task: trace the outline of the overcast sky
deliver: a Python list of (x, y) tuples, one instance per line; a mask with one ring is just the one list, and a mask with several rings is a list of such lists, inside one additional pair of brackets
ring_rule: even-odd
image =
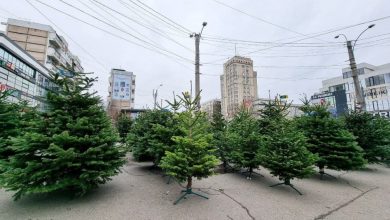
[[(76, 7), (74, 8), (58, 0), (40, 0), (60, 11), (55, 10), (43, 5), (36, 0), (28, 0), (48, 17), (43, 16), (25, 0), (2, 0), (0, 7), (0, 21), (5, 22), (8, 17), (27, 20), (50, 25), (68, 41), (71, 51), (80, 58), (86, 72), (93, 72), (99, 77), (99, 81), (94, 88), (105, 101), (108, 93), (108, 77), (111, 68), (120, 68), (136, 73), (136, 89), (135, 104), (137, 108), (153, 106), (152, 90), (163, 84), (159, 89), (159, 99), (171, 99), (173, 91), (179, 93), (190, 89), (190, 80), (194, 81), (194, 39), (189, 37), (189, 32), (200, 32), (203, 20), (208, 23), (204, 30), (200, 46), (201, 56), (201, 76), (202, 102), (215, 98), (220, 98), (220, 85), (219, 76), (223, 71), (223, 62), (236, 54), (252, 58), (258, 75), (258, 97), (268, 97), (269, 89), (272, 96), (279, 94), (287, 95), (297, 104), (302, 94), (311, 95), (319, 90), (323, 79), (341, 75), (341, 69), (348, 66), (347, 48), (342, 44), (345, 38), (333, 39), (336, 34), (343, 33), (351, 40), (355, 39), (370, 23), (347, 28), (346, 27), (384, 17), (390, 16), (390, 0), (325, 0), (321, 1), (307, 0), (228, 1), (218, 0), (146, 0), (141, 2), (177, 23), (168, 26), (169, 21), (165, 18), (158, 19), (141, 8), (152, 11), (135, 0), (99, 0), (103, 5), (97, 3), (92, 0), (62, 0)], [(355, 54), (358, 63), (365, 62), (375, 65), (390, 63), (390, 17), (373, 22), (377, 25), (363, 34), (357, 44)], [(75, 8), (89, 13), (112, 26), (108, 25), (88, 16)], [(69, 13), (82, 21), (69, 17), (61, 12)], [(107, 32), (89, 26), (81, 21), (87, 22)], [(0, 30), (6, 29), (2, 24)]]

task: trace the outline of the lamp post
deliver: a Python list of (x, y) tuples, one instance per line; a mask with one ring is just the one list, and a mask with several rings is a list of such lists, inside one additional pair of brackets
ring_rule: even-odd
[[(200, 68), (199, 47), (201, 35), (205, 26), (207, 25), (207, 22), (203, 22), (201, 31), (198, 33), (194, 33), (190, 35), (191, 39), (193, 37), (195, 37), (195, 97), (198, 97), (200, 92)], [(197, 103), (197, 106), (199, 110), (200, 108), (200, 98), (199, 96)]]
[(361, 88), (359, 80), (358, 75), (355, 58), (354, 55), (354, 48), (356, 44), (356, 43), (360, 37), (365, 32), (369, 29), (375, 26), (375, 24), (371, 24), (364, 30), (360, 33), (354, 42), (352, 46), (352, 41), (348, 40), (348, 39), (345, 34), (340, 34), (334, 37), (337, 39), (341, 36), (345, 38), (347, 46), (349, 56), (350, 66), (352, 73), (353, 83), (354, 81), (355, 95), (356, 99), (355, 100), (355, 110), (360, 111), (365, 111), (366, 109), (365, 99), (364, 99)]
[(162, 84), (161, 84), (155, 89), (153, 89), (153, 93), (154, 103), (154, 109), (156, 109), (157, 103), (157, 101), (158, 89), (164, 85)]

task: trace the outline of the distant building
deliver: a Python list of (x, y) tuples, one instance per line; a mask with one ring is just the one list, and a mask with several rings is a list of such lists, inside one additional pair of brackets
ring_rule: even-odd
[(219, 112), (220, 114), (221, 112), (221, 100), (219, 99), (212, 99), (214, 100), (210, 100), (201, 104), (201, 111), (206, 112), (209, 119), (212, 119), (213, 115)]
[(226, 119), (232, 118), (239, 110), (241, 106), (250, 107), (253, 105), (253, 101), (258, 98), (257, 76), (257, 72), (253, 70), (253, 61), (249, 58), (238, 56), (234, 56), (225, 63), (223, 67), (225, 72), (220, 76), (221, 88), (221, 109), (222, 113)]
[[(287, 113), (286, 117), (288, 118), (292, 118), (300, 116), (304, 113), (299, 109), (302, 105), (300, 104), (295, 104), (289, 103), (284, 100), (279, 100), (281, 105), (285, 105), (287, 103), (289, 106), (288, 110), (285, 112)], [(264, 98), (259, 98), (253, 102), (253, 111), (254, 115), (258, 116), (260, 115), (260, 111), (265, 108), (265, 107), (268, 103), (276, 101), (274, 99)]]
[(12, 102), (17, 102), (21, 100), (27, 101), (30, 106), (36, 107), (43, 112), (47, 109), (46, 98), (47, 91), (56, 91), (57, 87), (52, 80), (48, 69), (44, 66), (17, 44), (4, 34), (0, 34), (0, 91), (8, 90), (12, 91), (11, 95), (8, 99)]
[(346, 91), (344, 90), (338, 90), (331, 92), (327, 92), (317, 93), (312, 96), (311, 96), (310, 100), (312, 104), (325, 104), (327, 105), (328, 109), (332, 114), (335, 117), (344, 115), (344, 114), (348, 113), (348, 109)]
[(119, 113), (125, 110), (134, 109), (135, 85), (135, 75), (131, 72), (126, 71), (121, 69), (112, 69), (111, 74), (109, 78), (109, 94), (107, 98), (108, 110), (109, 115), (114, 119), (118, 116)]
[[(390, 113), (390, 63), (378, 66), (373, 65), (365, 63), (361, 63), (357, 65), (358, 76), (365, 100), (366, 106), (366, 111), (374, 113), (385, 112)], [(343, 68), (342, 71), (342, 76), (332, 78), (322, 81), (322, 88), (320, 89), (320, 93), (333, 92), (338, 91), (345, 90), (348, 110), (354, 110), (355, 96), (353, 79), (352, 78), (352, 73), (350, 68)]]
[(9, 18), (6, 24), (6, 35), (17, 43), (22, 48), (34, 57), (38, 61), (51, 71), (55, 73), (59, 73), (66, 76), (72, 76), (72, 73), (63, 70), (66, 69), (70, 69), (79, 72), (85, 72), (78, 57), (74, 55), (69, 51), (68, 44), (64, 37), (60, 36), (56, 32), (51, 26), (37, 23)]

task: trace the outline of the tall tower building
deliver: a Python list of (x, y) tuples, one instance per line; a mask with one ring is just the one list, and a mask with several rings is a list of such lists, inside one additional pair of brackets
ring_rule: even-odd
[(135, 85), (135, 75), (131, 72), (125, 70), (119, 69), (112, 69), (111, 74), (109, 78), (109, 94), (107, 98), (108, 110), (109, 115), (115, 120), (120, 112), (135, 108), (134, 107)]
[(221, 86), (221, 109), (222, 113), (226, 119), (230, 119), (237, 113), (241, 106), (247, 107), (251, 107), (254, 100), (258, 99), (257, 76), (257, 72), (253, 70), (253, 61), (249, 58), (238, 56), (234, 56), (225, 63), (223, 67), (225, 72), (220, 76)]
[(77, 72), (84, 72), (83, 68), (78, 57), (74, 55), (69, 51), (68, 44), (64, 38), (56, 33), (56, 32), (51, 26), (32, 22), (14, 19), (8, 19), (6, 25), (6, 35), (11, 39), (16, 42), (19, 46), (25, 50), (33, 57), (51, 71), (57, 73), (65, 75), (72, 74), (67, 71), (64, 71), (64, 68), (68, 69), (72, 69)]

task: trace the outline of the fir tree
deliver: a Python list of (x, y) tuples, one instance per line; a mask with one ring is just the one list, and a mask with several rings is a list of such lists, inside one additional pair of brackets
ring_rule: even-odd
[(227, 167), (229, 166), (228, 162), (230, 161), (230, 156), (232, 148), (231, 147), (228, 143), (227, 138), (227, 122), (223, 117), (223, 116), (219, 110), (218, 112), (216, 112), (212, 115), (211, 130), (213, 134), (213, 140), (212, 142), (214, 146), (216, 146), (217, 150), (217, 154), (218, 158), (222, 161), (222, 165), (225, 173), (227, 171)]
[(332, 118), (327, 110), (327, 107), (323, 105), (315, 105), (313, 106), (305, 106), (305, 115), (298, 118), (297, 121), (298, 126), (305, 134), (308, 139), (309, 146), (308, 148), (313, 154), (318, 154), (319, 158), (317, 165), (320, 170), (321, 177), (325, 174), (324, 169), (326, 167), (330, 169), (341, 170), (350, 170), (360, 168), (365, 164), (365, 160), (363, 158), (363, 150), (358, 145), (356, 141), (356, 137), (347, 130), (345, 128), (339, 119)]
[(119, 115), (116, 121), (116, 127), (119, 133), (120, 139), (121, 137), (121, 142), (124, 143), (128, 133), (129, 133), (132, 123), (132, 121), (130, 117), (123, 113)]
[(263, 109), (261, 109), (259, 113), (260, 113), (259, 128), (262, 134), (270, 134), (277, 131), (279, 125), (283, 124), (286, 119), (287, 111), (290, 106), (290, 104), (281, 102), (279, 99), (275, 98), (274, 100), (270, 100), (269, 102), (265, 104)]
[(259, 167), (261, 163), (258, 156), (260, 148), (264, 145), (265, 141), (263, 136), (259, 132), (259, 124), (257, 120), (250, 114), (248, 110), (243, 108), (232, 120), (229, 124), (227, 132), (228, 142), (232, 149), (231, 158), (233, 164), (238, 168), (247, 168), (247, 172), (248, 174), (247, 178), (250, 179), (253, 173), (253, 169), (255, 169)]
[(385, 163), (389, 164), (390, 160), (390, 123), (387, 119), (376, 116), (366, 112), (351, 112), (345, 116), (345, 124), (348, 130), (354, 134), (357, 138), (358, 145), (363, 148), (365, 155), (363, 156), (367, 159), (369, 163)]
[(0, 175), (1, 186), (9, 190), (16, 191), (13, 198), (18, 199), (22, 196), (31, 194), (48, 193), (55, 191), (68, 191), (75, 195), (82, 195), (91, 189), (110, 180), (112, 176), (118, 174), (120, 168), (125, 162), (125, 149), (120, 145), (115, 144), (119, 138), (112, 127), (110, 121), (103, 108), (99, 97), (88, 92), (93, 83), (96, 80), (78, 72), (73, 79), (61, 78), (57, 75), (54, 80), (60, 87), (58, 92), (49, 92), (47, 98), (50, 109), (46, 112), (42, 113), (42, 117), (37, 118), (30, 123), (28, 130), (25, 134), (12, 139), (12, 149), (14, 153), (7, 164), (7, 171)]
[(284, 184), (290, 186), (300, 194), (302, 195), (298, 190), (294, 188), (290, 181), (295, 178), (304, 178), (309, 176), (314, 173), (313, 166), (318, 158), (306, 149), (307, 141), (303, 133), (297, 130), (295, 126), (290, 122), (286, 120), (280, 120), (281, 124), (273, 125), (273, 127), (277, 127), (277, 131), (270, 133), (267, 143), (259, 155), (263, 167), (270, 169), (272, 174), (279, 177), (282, 182), (271, 186), (271, 187)]
[(214, 155), (215, 149), (210, 146), (212, 139), (212, 134), (208, 133), (210, 126), (204, 113), (197, 110), (196, 104), (199, 96), (193, 100), (188, 93), (183, 93), (183, 97), (179, 97), (185, 110), (180, 113), (176, 113), (176, 117), (178, 117), (179, 127), (183, 135), (173, 137), (173, 140), (176, 144), (175, 148), (170, 151), (166, 151), (166, 155), (161, 159), (160, 167), (165, 171), (167, 175), (171, 176), (181, 182), (187, 181), (186, 190), (183, 190), (184, 194), (173, 204), (176, 204), (188, 194), (194, 194), (206, 198), (208, 198), (192, 191), (192, 183), (193, 177), (200, 179), (205, 178), (213, 174), (213, 168), (217, 165), (218, 161)]

